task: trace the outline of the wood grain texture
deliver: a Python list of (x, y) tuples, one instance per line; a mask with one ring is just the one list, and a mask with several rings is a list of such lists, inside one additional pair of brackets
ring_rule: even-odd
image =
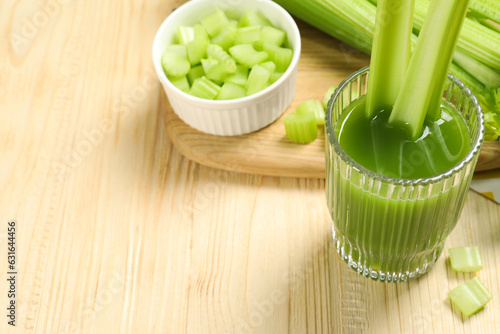
[[(322, 101), (325, 93), (333, 85), (338, 85), (352, 73), (369, 64), (369, 57), (299, 21), (302, 40), (302, 51), (297, 80), (297, 89), (295, 99), (280, 118), (265, 128), (249, 134), (237, 136), (217, 136), (204, 133), (192, 128), (181, 120), (168, 104), (163, 110), (168, 135), (177, 150), (190, 159), (204, 165), (220, 169), (261, 175), (293, 177), (325, 178), (324, 131), (320, 128), (318, 139), (307, 145), (293, 143), (286, 137), (283, 119), (285, 115), (294, 111), (298, 104), (306, 100), (314, 98)], [(485, 142), (475, 171), (485, 171), (500, 168), (500, 141)]]
[[(2, 160), (0, 166), (0, 267), (4, 278), (0, 280), (0, 307), (7, 307), (6, 256), (7, 220), (17, 221), (17, 309), (16, 328), (8, 327), (5, 315), (0, 318), (0, 333), (370, 333), (496, 333), (500, 327), (500, 206), (470, 191), (461, 219), (445, 246), (480, 245), (486, 268), (476, 274), (493, 293), (493, 300), (478, 314), (465, 320), (449, 302), (445, 293), (472, 276), (451, 272), (445, 255), (439, 259), (435, 268), (419, 280), (401, 284), (382, 284), (360, 277), (340, 260), (331, 242), (331, 224), (324, 200), (324, 180), (260, 176), (213, 169), (187, 159), (172, 145), (162, 114), (169, 104), (153, 73), (150, 54), (153, 35), (163, 20), (178, 4), (174, 1), (45, 1), (1, 1), (0, 6), (0, 34), (5, 42), (0, 44), (0, 140)], [(321, 55), (316, 63), (302, 64), (301, 69), (334, 66), (340, 78), (352, 70)], [(316, 92), (324, 91), (318, 80), (305, 78)], [(365, 56), (353, 54), (353, 64), (366, 62)], [(258, 155), (258, 149), (249, 145), (243, 148)], [(318, 47), (314, 42), (303, 41), (311, 48)]]

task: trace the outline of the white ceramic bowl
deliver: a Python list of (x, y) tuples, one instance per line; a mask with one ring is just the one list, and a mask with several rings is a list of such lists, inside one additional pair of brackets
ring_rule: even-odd
[[(193, 0), (178, 8), (167, 17), (158, 30), (153, 43), (153, 61), (156, 73), (162, 84), (172, 107), (178, 116), (185, 122), (194, 128), (203, 132), (218, 135), (240, 135), (258, 130), (270, 124), (279, 117), (293, 100), (295, 93), (297, 71), (301, 48), (300, 33), (294, 20), (284, 9), (277, 4), (269, 0)], [(183, 25), (191, 26), (197, 23), (203, 18), (219, 8), (240, 16), (250, 10), (259, 11), (267, 17), (274, 26), (285, 31), (289, 42), (293, 49), (294, 54), (290, 65), (284, 74), (273, 84), (260, 92), (243, 98), (231, 100), (207, 100), (192, 96), (178, 89), (167, 79), (161, 64), (161, 57), (167, 45), (172, 44), (177, 27)]]

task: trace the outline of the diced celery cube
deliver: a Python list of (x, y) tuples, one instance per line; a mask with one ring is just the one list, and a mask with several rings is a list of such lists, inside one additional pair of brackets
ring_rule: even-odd
[(309, 143), (313, 141), (317, 138), (318, 134), (318, 129), (316, 123), (315, 117), (310, 113), (304, 114), (299, 114), (294, 112), (289, 114), (285, 116), (284, 121), (286, 136), (292, 141), (299, 143)]
[(321, 125), (325, 123), (325, 112), (322, 106), (322, 104), (319, 100), (311, 99), (303, 102), (297, 106), (296, 111), (299, 114), (305, 114), (309, 113), (313, 115), (315, 117), (316, 123), (317, 125)]
[(211, 37), (215, 36), (221, 32), (229, 23), (229, 21), (226, 16), (224, 12), (220, 9), (219, 9), (201, 20), (201, 23)]
[(236, 72), (227, 76), (226, 77), (225, 82), (228, 83), (233, 83), (242, 86), (243, 88), (246, 84), (248, 76), (248, 70), (245, 66), (241, 65), (237, 65), (236, 68)]
[(187, 76), (189, 83), (192, 85), (196, 79), (200, 78), (205, 75), (205, 72), (202, 65), (198, 65), (193, 67), (192, 67), (188, 73)]
[(253, 67), (255, 65), (264, 61), (268, 59), (268, 53), (263, 51), (256, 51), (251, 44), (239, 44), (241, 45), (236, 45), (230, 48), (229, 51), (230, 53), (237, 62), (249, 68)]
[(205, 77), (201, 77), (203, 78), (196, 79), (189, 92), (191, 95), (205, 99), (209, 99), (213, 100), (219, 94), (221, 87), (216, 84)]
[(269, 57), (276, 65), (276, 70), (279, 72), (283, 72), (287, 69), (290, 64), (293, 57), (293, 52), (291, 49), (285, 48), (280, 47), (275, 44), (265, 41), (264, 41), (262, 45), (264, 51), (268, 53)]
[(165, 52), (174, 53), (187, 58), (187, 49), (185, 45), (177, 44), (174, 44), (167, 46)]
[(226, 82), (222, 87), (216, 99), (219, 100), (225, 100), (241, 98), (246, 96), (246, 90), (242, 87), (236, 84), (230, 82)]
[(283, 31), (279, 29), (275, 28), (271, 26), (266, 26), (262, 28), (261, 33), (261, 40), (264, 41), (270, 42), (278, 46), (281, 46), (284, 42), (286, 38), (286, 33)]
[(216, 44), (209, 44), (207, 47), (207, 56), (210, 58), (216, 59), (220, 61), (224, 60), (229, 59), (231, 58), (229, 54), (228, 53), (224, 51), (222, 47)]
[(259, 65), (267, 69), (271, 74), (274, 73), (275, 69), (276, 69), (276, 65), (271, 61), (268, 61), (264, 62), (259, 64)]
[(323, 101), (323, 107), (326, 111), (327, 105), (332, 95), (335, 91), (337, 87), (338, 86), (332, 85), (325, 94)]
[(171, 83), (179, 89), (187, 93), (190, 89), (190, 86), (186, 76), (181, 76), (183, 77), (168, 77)]
[(235, 22), (228, 24), (220, 33), (212, 38), (211, 43), (216, 44), (220, 46), (226, 51), (232, 46), (234, 45), (234, 42), (236, 38), (237, 32), (236, 22)]
[(247, 27), (242, 27), (237, 29), (236, 39), (234, 44), (247, 44), (255, 42), (260, 40), (261, 36), (261, 30), (260, 26), (249, 26)]
[(187, 43), (187, 51), (189, 60), (191, 65), (196, 65), (200, 63), (201, 59), (206, 56), (206, 51), (209, 41), (207, 33), (205, 28), (198, 24), (194, 26), (194, 39)]
[(260, 13), (255, 11), (248, 11), (241, 17), (238, 23), (239, 26), (242, 27), (253, 26), (257, 25), (262, 26), (266, 26), (271, 25), (271, 22), (264, 16)]
[(277, 72), (273, 72), (271, 75), (269, 80), (269, 84), (272, 84), (278, 80), (283, 74), (284, 73)]
[(260, 91), (266, 88), (269, 79), (271, 74), (268, 70), (263, 67), (259, 65), (252, 66), (252, 68), (248, 77), (247, 84), (246, 82), (247, 95), (251, 95)]
[(186, 44), (192, 40), (194, 39), (194, 29), (193, 27), (185, 26), (179, 26), (177, 29), (176, 34), (176, 38), (179, 44)]
[(167, 75), (175, 77), (179, 77), (184, 76), (189, 72), (190, 68), (190, 64), (186, 57), (184, 57), (176, 53), (170, 52), (165, 52), (162, 57), (162, 66)]
[(201, 59), (201, 63), (204, 71), (206, 73), (214, 66), (218, 64), (219, 64), (219, 60), (210, 58), (208, 59)]

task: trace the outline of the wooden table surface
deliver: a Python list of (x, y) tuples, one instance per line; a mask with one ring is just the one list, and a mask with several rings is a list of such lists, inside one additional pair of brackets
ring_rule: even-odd
[[(460, 220), (445, 246), (479, 245), (486, 267), (476, 274), (494, 295), (486, 308), (470, 318), (463, 318), (445, 294), (474, 275), (451, 272), (445, 250), (432, 272), (417, 280), (400, 284), (381, 284), (359, 276), (340, 260), (331, 242), (331, 224), (324, 200), (324, 180), (267, 177), (226, 172), (198, 165), (180, 155), (167, 137), (161, 111), (168, 102), (154, 74), (150, 56), (154, 31), (178, 3), (171, 1), (8, 0), (0, 2), (0, 142), (0, 236), (1, 242), (0, 333), (424, 333), (498, 333), (500, 326), (500, 206), (470, 191)], [(7, 325), (8, 290), (7, 225), (10, 220), (16, 221), (16, 328)], [(306, 70), (308, 65), (301, 62), (301, 71)]]

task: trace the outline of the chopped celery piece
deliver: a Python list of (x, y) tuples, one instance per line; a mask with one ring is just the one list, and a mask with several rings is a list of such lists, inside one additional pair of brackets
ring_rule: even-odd
[(456, 247), (449, 249), (449, 253), (451, 266), (455, 271), (462, 272), (473, 272), (481, 270), (483, 267), (483, 265), (479, 249), (478, 247)]
[(229, 21), (226, 16), (224, 12), (220, 9), (219, 9), (201, 20), (201, 23), (211, 37), (213, 37), (220, 33), (223, 29), (223, 28), (229, 24)]
[(179, 89), (187, 93), (190, 89), (190, 86), (188, 80), (186, 76), (181, 76), (183, 77), (168, 77), (168, 78), (173, 85)]
[(219, 64), (219, 60), (210, 58), (208, 59), (201, 59), (201, 63), (204, 71), (206, 73), (214, 66), (218, 64)]
[(192, 66), (187, 75), (187, 78), (190, 84), (192, 85), (196, 79), (200, 78), (205, 75), (205, 72), (202, 65), (198, 65), (196, 66)]
[(256, 65), (252, 67), (245, 86), (247, 90), (247, 95), (251, 95), (260, 91), (267, 87), (267, 84), (271, 75), (269, 71), (260, 65)]
[(183, 57), (187, 57), (187, 49), (185, 45), (177, 44), (173, 44), (168, 46), (167, 47), (165, 51), (165, 52), (174, 53), (179, 55)]
[(268, 19), (258, 12), (252, 11), (247, 11), (239, 20), (238, 25), (241, 27), (254, 26), (258, 25), (259, 26), (264, 26), (271, 25), (270, 21)]
[(500, 87), (500, 73), (488, 66), (482, 63), (470, 56), (464, 51), (458, 48), (455, 51), (453, 61), (454, 59), (455, 63), (464, 69), (469, 73), (472, 73), (479, 81), (485, 85), (496, 87)]
[(475, 313), (481, 309), (491, 300), (492, 296), (491, 294), (478, 278), (474, 276), (474, 278), (448, 292), (448, 295), (453, 302), (460, 310), (465, 316), (469, 316)]
[(237, 32), (235, 42), (234, 44), (247, 44), (255, 42), (261, 39), (261, 27), (259, 26), (247, 26), (249, 27), (245, 27), (237, 28)]
[(196, 79), (189, 92), (192, 95), (200, 98), (209, 99), (213, 100), (219, 93), (221, 89), (219, 86), (205, 77), (201, 77), (203, 78)]
[(162, 57), (162, 64), (163, 68), (167, 75), (175, 77), (179, 77), (187, 75), (190, 69), (190, 64), (186, 57), (184, 57), (174, 52), (165, 52)]
[(261, 39), (262, 41), (266, 41), (277, 45), (278, 46), (282, 46), (285, 41), (286, 37), (286, 36), (285, 32), (279, 29), (275, 28), (271, 26), (266, 26), (261, 28)]
[(242, 87), (246, 85), (247, 80), (248, 76), (248, 68), (242, 65), (237, 65), (236, 68), (236, 72), (227, 76), (226, 77), (224, 81), (227, 83), (231, 83), (236, 84), (242, 86)]
[(177, 41), (181, 44), (186, 44), (192, 40), (194, 39), (194, 28), (189, 26), (179, 26), (177, 29), (176, 33), (176, 37)]
[(282, 75), (284, 74), (280, 72), (276, 72), (276, 71), (272, 73), (269, 80), (269, 84), (272, 84), (278, 80)]
[(332, 95), (335, 91), (337, 87), (336, 85), (332, 85), (325, 94), (322, 105), (325, 110), (326, 110), (328, 103), (331, 98)]
[(316, 123), (318, 125), (323, 125), (325, 122), (325, 112), (322, 106), (322, 104), (319, 100), (311, 99), (305, 101), (298, 105), (295, 111), (299, 114), (306, 114), (310, 113), (311, 114), (315, 117)]
[(225, 59), (220, 61), (215, 59), (202, 59), (202, 64), (206, 74), (206, 77), (217, 82), (223, 82), (227, 74), (231, 74), (235, 73), (237, 68), (235, 63), (233, 59), (229, 58), (230, 59)]
[(207, 56), (210, 58), (216, 59), (220, 61), (226, 60), (231, 58), (229, 54), (220, 46), (216, 44), (209, 44), (207, 47)]
[(467, 1), (459, 0), (446, 0), (444, 1), (434, 1), (430, 3), (429, 9), (408, 68), (406, 76), (389, 118), (389, 124), (404, 129), (412, 140), (416, 140), (421, 134), (424, 120), (426, 116), (433, 121), (439, 116), (440, 106), (444, 86), (450, 66), (453, 54), (467, 10)]
[(200, 63), (201, 59), (206, 56), (206, 51), (209, 41), (206, 30), (200, 25), (198, 24), (194, 26), (194, 39), (187, 43), (187, 51), (189, 60), (191, 65), (196, 65)]
[(275, 69), (276, 69), (276, 65), (272, 61), (268, 61), (266, 62), (265, 62), (258, 64), (268, 70), (271, 74), (274, 73)]
[(237, 32), (237, 28), (235, 23), (230, 23), (217, 35), (212, 38), (211, 43), (216, 44), (220, 46), (226, 51), (232, 46), (235, 44), (234, 42), (236, 38)]
[(285, 116), (284, 121), (286, 136), (292, 141), (299, 143), (309, 143), (313, 141), (317, 138), (318, 134), (318, 129), (314, 115), (309, 113), (305, 114), (299, 114), (294, 112), (289, 114)]
[(229, 51), (230, 53), (237, 62), (249, 68), (253, 67), (255, 65), (264, 61), (268, 59), (268, 53), (263, 51), (256, 51), (251, 44), (239, 44), (241, 45), (236, 45), (230, 48)]
[(241, 98), (246, 96), (246, 90), (242, 87), (236, 84), (230, 82), (226, 82), (222, 87), (216, 99), (219, 100), (225, 100)]
[(279, 72), (285, 72), (291, 62), (293, 56), (293, 52), (291, 49), (285, 48), (280, 47), (275, 44), (265, 41), (264, 41), (262, 45), (264, 51), (268, 53), (270, 59), (274, 62), (276, 66), (276, 70)]
[[(368, 80), (366, 103), (366, 113), (371, 117), (382, 110), (389, 110), (394, 104), (405, 77), (411, 55), (411, 41), (414, 0), (379, 0), (377, 6), (377, 21), (382, 23), (376, 24), (375, 29), (370, 65), (370, 74)], [(397, 11), (393, 10), (397, 7)]]

